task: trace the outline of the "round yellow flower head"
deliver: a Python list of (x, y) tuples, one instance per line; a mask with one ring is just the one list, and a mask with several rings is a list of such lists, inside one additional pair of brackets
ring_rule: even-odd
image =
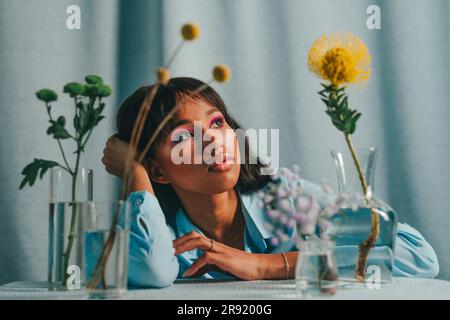
[(316, 40), (311, 47), (308, 56), (308, 69), (324, 80), (330, 81), (333, 85), (338, 86), (344, 84), (350, 84), (364, 82), (370, 78), (371, 72), (370, 65), (371, 61), (371, 57), (365, 44), (358, 36), (347, 32), (340, 34), (324, 35)]
[(168, 69), (163, 67), (161, 67), (157, 69), (156, 74), (157, 79), (159, 83), (164, 84), (164, 85), (168, 83), (170, 79), (170, 73)]
[(221, 65), (217, 65), (213, 70), (213, 77), (215, 81), (220, 82), (226, 82), (230, 80), (231, 76), (231, 70), (228, 66), (224, 64), (219, 64)]
[(200, 27), (195, 23), (188, 23), (182, 26), (181, 32), (183, 39), (186, 40), (191, 41), (197, 39), (200, 35)]

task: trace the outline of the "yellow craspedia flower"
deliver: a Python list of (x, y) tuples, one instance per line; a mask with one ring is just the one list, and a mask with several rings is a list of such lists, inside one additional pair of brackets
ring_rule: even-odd
[(231, 77), (231, 70), (228, 66), (224, 64), (219, 64), (221, 65), (217, 65), (213, 70), (213, 77), (215, 81), (220, 82), (228, 82)]
[(170, 73), (168, 69), (163, 67), (161, 67), (157, 69), (156, 74), (157, 79), (159, 83), (164, 84), (164, 85), (168, 83), (170, 79)]
[(344, 84), (349, 84), (358, 83), (366, 81), (370, 78), (371, 72), (370, 65), (371, 61), (371, 57), (365, 43), (359, 37), (348, 32), (345, 32), (340, 34), (336, 33), (329, 36), (325, 35), (314, 41), (308, 54), (308, 69), (323, 79), (329, 81), (334, 85), (338, 86)]
[(186, 40), (191, 41), (197, 39), (200, 35), (200, 27), (195, 23), (188, 23), (182, 26), (181, 32), (183, 39)]

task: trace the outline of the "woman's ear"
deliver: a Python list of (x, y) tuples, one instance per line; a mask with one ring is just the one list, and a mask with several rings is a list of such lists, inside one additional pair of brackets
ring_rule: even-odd
[(165, 175), (156, 160), (151, 159), (149, 160), (148, 161), (148, 165), (147, 171), (149, 172), (149, 176), (151, 180), (157, 183), (162, 184), (169, 184), (170, 182)]

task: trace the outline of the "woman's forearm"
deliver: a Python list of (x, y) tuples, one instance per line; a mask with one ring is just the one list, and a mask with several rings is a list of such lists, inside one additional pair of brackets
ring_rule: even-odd
[(298, 251), (294, 252), (284, 252), (289, 265), (289, 271), (287, 275), (286, 268), (286, 263), (281, 253), (271, 254), (262, 254), (263, 261), (262, 266), (262, 274), (261, 279), (272, 280), (281, 279), (285, 279), (287, 278), (291, 279), (295, 277), (295, 271), (297, 259), (299, 253)]
[(149, 177), (147, 171), (144, 166), (140, 164), (136, 164), (133, 169), (134, 171), (132, 177), (130, 181), (128, 191), (129, 189), (129, 193), (136, 191), (140, 191), (144, 190), (150, 192), (148, 193), (154, 194), (154, 191)]

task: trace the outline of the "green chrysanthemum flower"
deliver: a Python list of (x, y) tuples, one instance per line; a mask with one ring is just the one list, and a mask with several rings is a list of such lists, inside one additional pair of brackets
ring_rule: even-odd
[(69, 83), (64, 86), (63, 91), (64, 93), (68, 93), (72, 98), (78, 96), (83, 95), (85, 90), (85, 85), (80, 83), (74, 82), (70, 83)]
[(36, 93), (37, 98), (42, 101), (49, 103), (50, 102), (56, 101), (58, 97), (56, 93), (53, 90), (49, 89), (42, 89), (37, 92)]
[(86, 84), (87, 83), (92, 85), (96, 85), (103, 84), (103, 80), (100, 76), (94, 75), (89, 75), (85, 77)]

